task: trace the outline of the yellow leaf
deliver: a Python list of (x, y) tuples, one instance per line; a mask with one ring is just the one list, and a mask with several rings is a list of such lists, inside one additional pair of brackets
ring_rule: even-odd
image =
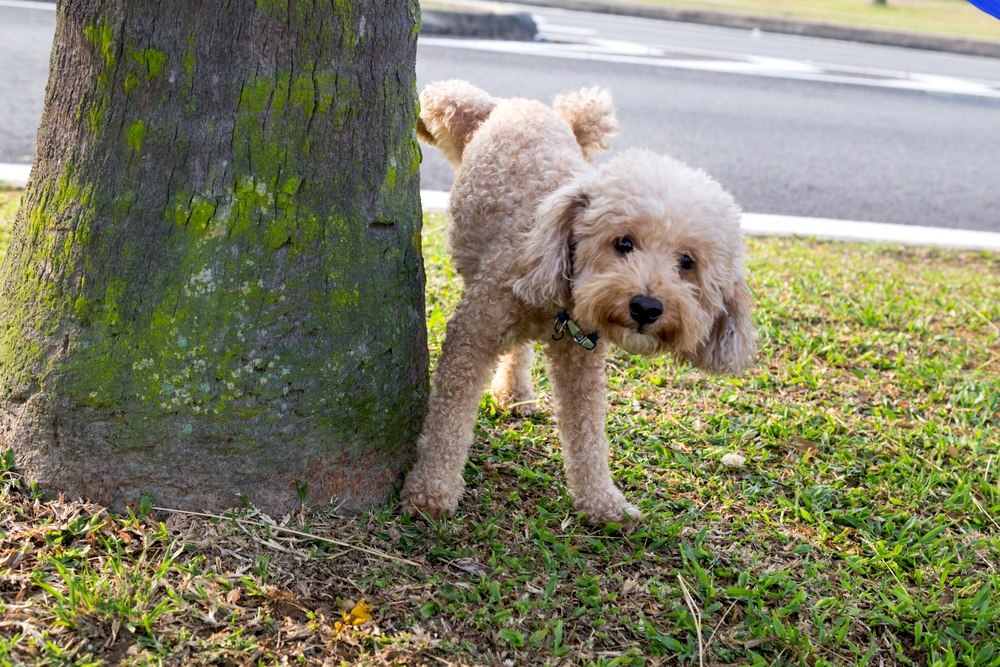
[(373, 620), (372, 609), (369, 605), (366, 605), (363, 599), (349, 611), (343, 611), (342, 616), (345, 623), (335, 622), (335, 629), (339, 630), (344, 626), (359, 626), (364, 624)]
[(352, 625), (359, 625), (371, 621), (373, 618), (371, 613), (373, 608), (366, 604), (362, 598), (359, 604), (354, 607), (351, 611), (352, 621)]

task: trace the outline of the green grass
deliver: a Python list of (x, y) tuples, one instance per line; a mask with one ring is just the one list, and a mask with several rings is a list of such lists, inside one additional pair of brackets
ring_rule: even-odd
[(1000, 41), (1000, 21), (978, 9), (964, 0), (887, 0), (886, 6), (876, 6), (869, 0), (640, 0), (649, 3), (737, 12), (767, 16), (905, 31), (911, 31)]
[(12, 224), (14, 216), (20, 201), (21, 191), (16, 190), (6, 189), (0, 182), (0, 258), (5, 253), (9, 237), (10, 228)]
[[(388, 506), (348, 519), (312, 509), (273, 521), (250, 509), (222, 519), (140, 508), (124, 518), (80, 502), (44, 500), (4, 463), (0, 484), (0, 664), (53, 665), (124, 664), (619, 665), (1000, 665), (1000, 497), (997, 426), (1000, 410), (1000, 263), (998, 255), (776, 239), (750, 239), (748, 267), (762, 343), (759, 366), (740, 378), (712, 378), (668, 360), (646, 360), (615, 352), (609, 359), (609, 430), (616, 480), (647, 517), (629, 536), (583, 525), (572, 516), (551, 412), (529, 419), (513, 418), (483, 399), (467, 478), (468, 490), (455, 519), (438, 525), (401, 518)], [(461, 290), (444, 252), (441, 216), (429, 215), (424, 230), (432, 356)], [(719, 461), (729, 451), (747, 456), (745, 466), (728, 469)], [(549, 391), (541, 364), (536, 370), (546, 408)], [(372, 621), (358, 611), (362, 600), (371, 607)]]

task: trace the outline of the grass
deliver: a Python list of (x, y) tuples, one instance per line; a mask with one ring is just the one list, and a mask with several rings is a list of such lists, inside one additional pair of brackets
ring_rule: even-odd
[[(220, 518), (153, 509), (147, 501), (124, 517), (69, 499), (44, 500), (1, 459), (0, 491), (0, 663), (24, 665), (174, 664), (567, 665), (1000, 665), (1000, 497), (997, 426), (1000, 403), (1000, 256), (987, 254), (776, 239), (750, 239), (749, 268), (762, 344), (760, 366), (740, 378), (711, 378), (667, 360), (648, 360), (617, 353), (608, 359), (610, 435), (616, 480), (647, 517), (631, 535), (581, 525), (571, 514), (552, 417), (513, 418), (483, 399), (467, 478), (468, 490), (456, 518), (440, 525), (398, 517), (389, 505), (349, 519), (316, 508), (273, 520), (249, 509)], [(429, 215), (425, 231), (429, 326), (434, 356), (460, 289), (444, 252), (441, 216)], [(721, 465), (725, 452), (747, 457), (742, 468)], [(535, 371), (547, 397), (544, 371)]]
[(20, 201), (21, 191), (6, 188), (2, 182), (0, 182), (0, 258), (5, 254), (8, 241), (11, 224)]
[(737, 12), (801, 20), (854, 25), (875, 28), (928, 33), (1000, 41), (1000, 21), (978, 9), (964, 0), (888, 0), (885, 6), (874, 5), (870, 0), (641, 0), (649, 3)]

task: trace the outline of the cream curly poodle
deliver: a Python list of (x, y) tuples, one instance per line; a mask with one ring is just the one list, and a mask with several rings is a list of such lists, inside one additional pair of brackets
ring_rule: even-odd
[(631, 353), (651, 356), (671, 353), (712, 373), (740, 373), (756, 356), (756, 334), (751, 321), (751, 296), (744, 280), (741, 212), (730, 195), (705, 173), (646, 150), (628, 150), (595, 168), (589, 161), (618, 130), (610, 93), (596, 88), (557, 96), (552, 107), (527, 99), (498, 99), (462, 80), (431, 84), (422, 92), (417, 136), (440, 149), (456, 171), (448, 213), (451, 254), (466, 288), (447, 330), (414, 466), (400, 495), (404, 512), (424, 511), (433, 516), (453, 516), (464, 487), (463, 474), (482, 392), (493, 373), (492, 391), (501, 406), (528, 414), (537, 408), (530, 370), (535, 340), (544, 345), (568, 484), (576, 510), (593, 523), (634, 521), (641, 516), (614, 483), (609, 469), (605, 416), (605, 352), (609, 341)]

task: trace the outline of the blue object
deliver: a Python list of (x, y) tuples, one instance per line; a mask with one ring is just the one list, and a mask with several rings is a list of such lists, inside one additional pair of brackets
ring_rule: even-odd
[(1000, 19), (1000, 0), (969, 0), (970, 4), (975, 6), (984, 12), (989, 14), (999, 19)]

